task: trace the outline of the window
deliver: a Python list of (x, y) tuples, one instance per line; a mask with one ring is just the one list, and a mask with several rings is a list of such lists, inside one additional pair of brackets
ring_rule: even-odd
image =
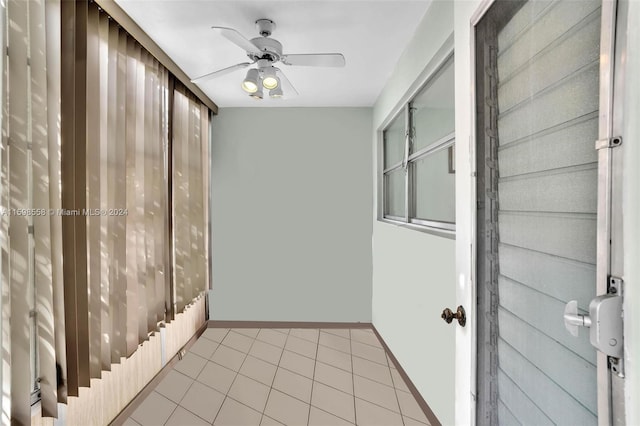
[(408, 224), (426, 231), (435, 231), (439, 234), (453, 235), (455, 231), (455, 205), (454, 116), (454, 62), (451, 56), (429, 79), (423, 88), (406, 104), (402, 110), (383, 131), (383, 185), (382, 204), (383, 220), (398, 223)]

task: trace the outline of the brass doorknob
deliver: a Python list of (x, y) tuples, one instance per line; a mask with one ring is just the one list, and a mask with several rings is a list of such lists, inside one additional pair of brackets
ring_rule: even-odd
[(464, 308), (462, 306), (458, 306), (457, 310), (455, 313), (448, 308), (444, 309), (441, 316), (442, 319), (449, 324), (456, 318), (460, 326), (464, 327), (466, 323), (466, 316)]

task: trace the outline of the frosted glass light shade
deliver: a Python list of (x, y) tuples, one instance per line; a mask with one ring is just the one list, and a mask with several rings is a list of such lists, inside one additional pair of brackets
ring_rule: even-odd
[(262, 72), (263, 76), (262, 84), (265, 89), (271, 90), (277, 88), (279, 85), (279, 78), (277, 77), (275, 68), (272, 66), (262, 68)]
[(258, 90), (259, 84), (259, 73), (257, 69), (250, 69), (247, 73), (245, 80), (242, 83), (242, 89), (249, 93), (254, 93)]
[(281, 86), (278, 86), (277, 88), (270, 90), (269, 94), (271, 98), (280, 98), (283, 96), (283, 92)]

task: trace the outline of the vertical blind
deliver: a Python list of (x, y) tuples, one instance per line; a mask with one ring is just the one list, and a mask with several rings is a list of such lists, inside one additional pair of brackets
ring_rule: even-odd
[(42, 416), (55, 418), (58, 402), (66, 402), (67, 396), (79, 396), (79, 387), (90, 387), (90, 381), (135, 352), (141, 343), (199, 296), (208, 286), (208, 198), (209, 167), (208, 154), (210, 110), (176, 79), (162, 64), (92, 2), (8, 0), (6, 7), (6, 56), (3, 61), (2, 136), (0, 191), (1, 215), (2, 339), (2, 423), (30, 424), (33, 391), (40, 392)]
[(182, 86), (178, 84), (174, 93), (172, 130), (173, 138), (172, 147), (173, 157), (173, 214), (174, 274), (176, 310), (181, 311), (198, 294), (204, 290), (208, 281), (207, 233), (208, 203), (208, 164), (209, 110)]
[[(41, 408), (43, 415), (55, 416), (57, 407), (55, 353), (54, 288), (60, 285), (56, 255), (60, 253), (59, 220), (48, 214), (55, 201), (59, 183), (57, 126), (47, 109), (49, 98), (46, 69), (48, 34), (45, 29), (45, 8), (43, 2), (26, 2), (17, 0), (7, 2), (2, 22), (5, 29), (3, 71), (2, 156), (1, 193), (2, 207), (2, 376), (3, 385), (2, 422), (10, 420), (17, 424), (29, 424), (31, 415), (31, 393), (39, 386), (43, 393)], [(33, 354), (39, 354), (40, 361), (35, 364)], [(4, 399), (11, 394), (11, 404)]]
[(87, 291), (89, 295), (89, 329), (90, 377), (97, 377), (121, 356), (130, 356), (165, 317), (166, 282), (169, 278), (165, 270), (165, 251), (167, 247), (167, 218), (165, 157), (168, 153), (168, 71), (115, 23), (95, 7), (89, 7), (87, 17), (86, 166), (87, 204), (90, 213), (85, 216), (87, 232)]

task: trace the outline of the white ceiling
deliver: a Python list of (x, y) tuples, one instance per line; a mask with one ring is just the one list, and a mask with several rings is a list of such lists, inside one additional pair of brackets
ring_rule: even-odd
[(210, 26), (232, 27), (249, 39), (259, 36), (254, 24), (257, 19), (266, 18), (276, 21), (277, 27), (272, 36), (283, 44), (283, 53), (343, 53), (346, 59), (346, 68), (315, 68), (278, 65), (301, 95), (270, 100), (265, 91), (265, 100), (255, 101), (239, 88), (247, 70), (239, 70), (225, 76), (199, 84), (201, 88), (219, 107), (272, 106), (372, 106), (391, 74), (402, 52), (413, 35), (431, 0), (394, 1), (291, 0), (277, 1), (265, 0), (243, 1), (195, 0), (116, 0), (121, 7), (173, 60), (184, 72), (192, 78), (248, 60), (244, 51), (213, 31)]

